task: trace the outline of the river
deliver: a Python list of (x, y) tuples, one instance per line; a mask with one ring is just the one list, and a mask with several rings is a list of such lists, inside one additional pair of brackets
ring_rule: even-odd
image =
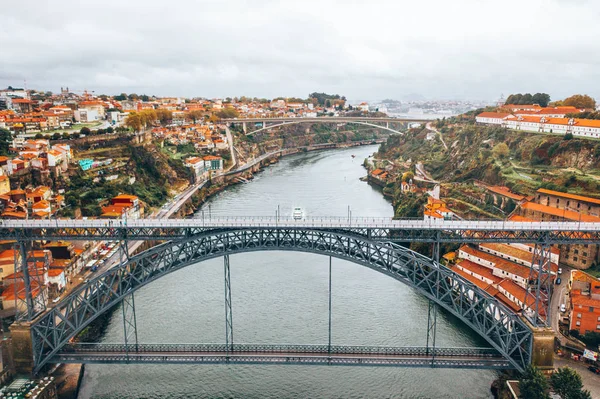
[[(497, 373), (489, 370), (470, 370), (307, 366), (171, 365), (88, 365), (82, 383), (79, 398), (107, 399), (164, 398), (491, 398), (490, 385)], [(326, 344), (328, 319), (328, 257), (311, 254), (278, 251), (234, 255), (230, 257), (234, 332), (234, 342), (271, 343)], [(282, 216), (291, 215), (293, 206), (302, 206), (309, 216), (347, 216), (349, 206), (353, 216), (393, 216), (391, 204), (378, 191), (359, 179), (366, 174), (361, 162), (378, 147), (364, 147), (306, 153), (288, 157), (257, 175), (253, 181), (235, 186), (215, 196), (203, 207), (204, 215), (275, 215), (278, 205)], [(407, 286), (375, 271), (346, 261), (333, 259), (332, 270), (332, 344), (353, 345), (425, 346), (428, 302)], [(166, 276), (135, 293), (139, 342), (203, 343), (224, 342), (223, 260), (219, 259), (197, 264)], [(437, 344), (441, 346), (487, 346), (451, 315), (439, 312)], [(121, 313), (118, 309), (110, 322), (102, 342), (122, 342), (123, 330)]]

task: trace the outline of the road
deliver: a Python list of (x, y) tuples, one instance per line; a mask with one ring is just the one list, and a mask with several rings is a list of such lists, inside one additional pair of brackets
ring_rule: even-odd
[(590, 391), (592, 398), (596, 399), (600, 398), (600, 376), (593, 373), (587, 369), (588, 365), (582, 361), (575, 361), (568, 358), (557, 357), (555, 356), (554, 360), (554, 364), (555, 368), (566, 367), (570, 367), (574, 369), (581, 375), (584, 387), (586, 389)]
[[(570, 270), (562, 266), (563, 272), (559, 277), (561, 278), (561, 285), (554, 285), (553, 293), (551, 299), (550, 309), (551, 311), (552, 327), (555, 332), (556, 336), (560, 340), (563, 345), (568, 340), (560, 333), (559, 324), (560, 318), (567, 316), (569, 311), (568, 293), (567, 289)], [(564, 303), (568, 311), (564, 313), (560, 312), (560, 305)]]
[(436, 132), (446, 150), (448, 150), (448, 148), (446, 144), (440, 131), (437, 130), (432, 124), (432, 122), (430, 122), (426, 124), (426, 128), (429, 130)]
[(429, 177), (423, 166), (422, 162), (418, 162), (415, 166), (416, 173), (415, 180), (419, 180), (432, 183), (439, 183), (430, 177)]
[(225, 129), (227, 138), (229, 145), (231, 156), (232, 163), (228, 169), (227, 171), (233, 168), (237, 165), (237, 160), (236, 155), (234, 149), (233, 141), (233, 137), (227, 125), (225, 125)]

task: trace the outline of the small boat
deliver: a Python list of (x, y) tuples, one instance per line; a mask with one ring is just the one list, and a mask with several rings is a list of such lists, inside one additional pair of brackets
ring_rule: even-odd
[(355, 158), (355, 155), (353, 154), (350, 156), (353, 158)]
[(301, 207), (295, 207), (293, 210), (292, 216), (294, 220), (302, 220), (304, 217), (304, 213)]

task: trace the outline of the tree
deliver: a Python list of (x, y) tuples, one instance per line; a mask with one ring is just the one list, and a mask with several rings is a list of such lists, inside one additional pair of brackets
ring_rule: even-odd
[(80, 134), (83, 135), (87, 136), (90, 135), (91, 131), (89, 128), (84, 126), (80, 130)]
[(414, 179), (414, 174), (412, 171), (408, 171), (408, 172), (403, 173), (401, 180), (403, 182), (407, 182), (412, 179)]
[(594, 110), (596, 107), (596, 102), (591, 96), (587, 95), (576, 94), (569, 97), (562, 101), (563, 106), (572, 106), (581, 109), (590, 109)]
[(112, 126), (110, 126), (106, 129), (106, 133), (110, 134), (114, 133), (114, 130)]
[(216, 112), (216, 116), (222, 119), (229, 119), (237, 117), (240, 114), (234, 108), (230, 107), (229, 107)]
[(541, 371), (535, 367), (530, 365), (526, 370), (519, 382), (520, 397), (524, 399), (549, 399), (550, 397), (547, 392), (549, 387), (548, 381)]
[(12, 137), (10, 131), (0, 128), (0, 155), (1, 155), (5, 156), (9, 154), (9, 148), (12, 142)]
[(521, 100), (520, 104), (533, 104), (533, 96), (529, 93), (525, 93), (527, 94), (524, 94)]
[(202, 120), (205, 114), (205, 112), (200, 110), (193, 110), (191, 111), (190, 111), (185, 114), (185, 118), (189, 120), (192, 120), (194, 124), (198, 121), (196, 120)]
[(164, 126), (172, 122), (173, 116), (173, 115), (172, 111), (164, 109), (157, 109), (156, 112), (158, 121)]
[(114, 99), (118, 101), (123, 101), (128, 99), (128, 97), (126, 93), (121, 93), (120, 95), (114, 96)]
[(509, 147), (504, 143), (500, 143), (495, 146), (494, 147), (492, 151), (495, 157), (502, 159), (507, 157), (509, 154)]
[(563, 399), (574, 399), (579, 398), (579, 392), (581, 392), (583, 385), (581, 377), (576, 371), (569, 367), (562, 367), (552, 374), (550, 379), (553, 390)]
[(563, 140), (569, 140), (573, 139), (573, 134), (569, 132), (564, 135)]
[(533, 95), (533, 102), (534, 104), (538, 104), (542, 107), (547, 107), (551, 99), (549, 94), (545, 93), (537, 93)]
[(63, 140), (69, 140), (70, 138), (70, 134), (66, 132), (65, 131), (62, 135)]
[(34, 137), (36, 139), (43, 139), (44, 137), (45, 136), (41, 133), (37, 133)]
[(59, 140), (61, 136), (61, 134), (57, 132), (58, 133), (54, 133), (52, 136), (52, 139), (55, 140)]
[(129, 114), (125, 120), (125, 125), (132, 129), (136, 132), (140, 131), (143, 125), (142, 120), (139, 114), (134, 112)]

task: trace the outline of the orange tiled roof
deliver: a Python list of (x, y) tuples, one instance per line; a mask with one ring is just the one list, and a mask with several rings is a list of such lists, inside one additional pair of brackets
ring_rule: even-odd
[(530, 274), (530, 268), (507, 260), (499, 257), (471, 247), (467, 245), (463, 245), (458, 249), (468, 254), (495, 264), (496, 268), (500, 269), (525, 279), (528, 279)]
[(560, 209), (532, 202), (526, 202), (520, 205), (522, 209), (524, 209), (538, 212), (575, 221), (590, 222), (600, 222), (600, 217), (588, 215), (573, 211), (562, 209)]
[(525, 196), (513, 193), (506, 187), (502, 186), (487, 186), (487, 189), (497, 194), (510, 198), (514, 200), (519, 201), (524, 200)]
[(536, 191), (539, 193), (550, 195), (582, 201), (596, 204), (600, 205), (600, 199), (593, 198), (579, 195), (551, 190), (541, 188)]
[(479, 114), (475, 117), (488, 118), (490, 118), (503, 119), (507, 117), (512, 116), (510, 113), (489, 112), (488, 112), (483, 112)]

